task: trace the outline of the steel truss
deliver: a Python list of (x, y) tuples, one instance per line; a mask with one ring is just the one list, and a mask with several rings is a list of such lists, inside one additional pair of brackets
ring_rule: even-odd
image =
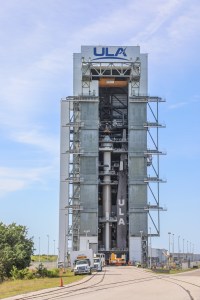
[(82, 60), (82, 87), (83, 95), (88, 93), (90, 96), (91, 92), (91, 81), (96, 79), (105, 77), (112, 78), (121, 79), (122, 77), (125, 81), (127, 79), (131, 84), (131, 95), (139, 95), (140, 79), (141, 67), (141, 63), (139, 58), (135, 58), (137, 59), (133, 62), (94, 62)]
[[(68, 97), (67, 100), (71, 102), (70, 117), (70, 122), (66, 125), (70, 127), (70, 151), (69, 178), (65, 179), (69, 182), (69, 204), (66, 208), (68, 215), (71, 215), (71, 223), (68, 227), (68, 241), (72, 240), (73, 250), (79, 250), (80, 216), (81, 207), (80, 198), (80, 184), (83, 179), (80, 178), (80, 157), (81, 153), (80, 140), (80, 130), (83, 125), (81, 121), (80, 110), (80, 101), (98, 101), (98, 97), (96, 97), (90, 93), (90, 86), (92, 81), (101, 77), (113, 77), (118, 78), (123, 77), (128, 79), (131, 84), (131, 93), (132, 97), (128, 97), (130, 102), (147, 103), (148, 112), (152, 120), (145, 122), (143, 126), (147, 131), (151, 147), (144, 152), (144, 156), (146, 158), (148, 169), (150, 174), (143, 180), (148, 186), (148, 199), (150, 199), (147, 206), (142, 209), (148, 213), (150, 222), (153, 226), (155, 232), (147, 234), (150, 236), (160, 236), (160, 211), (165, 210), (160, 205), (160, 183), (166, 182), (160, 178), (159, 169), (159, 156), (167, 154), (159, 149), (159, 129), (166, 127), (159, 122), (159, 103), (166, 101), (159, 97), (139, 96), (140, 78), (140, 62), (139, 60), (129, 63), (105, 63), (82, 62), (82, 85), (83, 95), (78, 97)], [(121, 100), (119, 96), (113, 95), (116, 102), (114, 106), (115, 113), (121, 115), (123, 111), (127, 111), (127, 106)], [(112, 118), (108, 112), (107, 107), (107, 103), (102, 102), (102, 113), (108, 114), (108, 119)], [(157, 216), (155, 221), (152, 212), (156, 212)], [(144, 245), (143, 253), (146, 253), (147, 246)], [(88, 92), (84, 93), (84, 88)], [(156, 184), (156, 189), (152, 186)], [(117, 119), (117, 114), (114, 118)], [(144, 239), (143, 244), (146, 243)]]
[[(148, 212), (149, 220), (150, 220), (149, 225), (152, 224), (154, 230), (150, 231), (149, 236), (160, 236), (160, 211), (167, 210), (160, 206), (160, 183), (167, 182), (160, 177), (160, 170), (159, 172), (160, 164), (160, 155), (166, 155), (166, 152), (160, 151), (159, 146), (159, 128), (166, 128), (165, 124), (161, 124), (159, 121), (159, 103), (166, 101), (158, 97), (148, 97), (146, 98), (149, 116), (152, 120), (145, 123), (144, 126), (147, 130), (148, 136), (148, 141), (150, 145), (151, 143), (151, 148), (147, 150), (144, 154), (147, 158), (147, 163), (149, 174), (143, 181), (147, 183), (149, 192), (148, 195), (148, 200), (149, 200), (148, 204), (144, 209)], [(156, 212), (157, 218), (153, 217), (152, 212)], [(154, 189), (153, 185), (157, 185)]]
[[(151, 146), (144, 153), (144, 157), (146, 157), (148, 170), (149, 170), (149, 174), (145, 179), (144, 177), (144, 181), (148, 186), (148, 198), (149, 202), (147, 206), (143, 208), (148, 214), (150, 222), (148, 223), (152, 224), (155, 232), (148, 235), (155, 236), (160, 236), (160, 211), (167, 210), (160, 206), (160, 183), (167, 182), (160, 178), (160, 174), (159, 170), (160, 164), (159, 160), (161, 155), (166, 155), (166, 152), (159, 150), (159, 128), (166, 128), (165, 124), (161, 124), (159, 121), (159, 105), (161, 102), (165, 102), (165, 100), (159, 97), (142, 96), (138, 96), (130, 97), (129, 100), (130, 102), (139, 103), (147, 103), (148, 113), (149, 117), (153, 120), (148, 121), (143, 124), (144, 128), (146, 128), (148, 135), (148, 142)], [(152, 214), (153, 210), (157, 214), (156, 221)], [(156, 184), (156, 188), (152, 186)]]
[(80, 185), (83, 180), (80, 176), (80, 156), (85, 153), (81, 150), (80, 139), (80, 131), (84, 124), (81, 120), (81, 116), (80, 107), (81, 101), (88, 102), (94, 101), (98, 101), (98, 97), (70, 96), (65, 99), (70, 102), (70, 110), (69, 112), (70, 116), (70, 120), (68, 124), (65, 125), (70, 128), (69, 143), (69, 153), (70, 157), (69, 168), (69, 176), (66, 180), (69, 184), (69, 191), (68, 200), (69, 198), (68, 204), (66, 207), (66, 213), (68, 216), (69, 224), (67, 224), (67, 244), (69, 248), (71, 242), (73, 251), (79, 250), (80, 238), (80, 213), (82, 209), (80, 198)]

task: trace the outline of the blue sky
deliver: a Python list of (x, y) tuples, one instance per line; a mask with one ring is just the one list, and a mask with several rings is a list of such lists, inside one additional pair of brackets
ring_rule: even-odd
[(166, 129), (160, 130), (160, 148), (167, 151), (167, 156), (160, 159), (160, 176), (167, 179), (167, 183), (160, 186), (160, 204), (167, 207), (168, 211), (161, 213), (161, 238), (152, 238), (152, 246), (168, 248), (168, 231), (174, 233), (175, 251), (177, 247), (178, 234), (182, 245), (182, 239), (192, 244), (200, 254), (200, 195), (199, 191), (200, 147), (199, 121), (200, 105), (200, 78), (199, 74), (200, 62), (200, 5), (199, 0), (124, 0), (120, 2), (108, 0), (97, 1), (91, 0), (78, 0), (74, 1), (64, 0), (10, 0), (1, 2), (0, 17), (0, 63), (1, 67), (0, 74), (1, 87), (0, 92), (0, 208), (0, 220), (7, 224), (13, 222), (28, 226), (30, 236), (34, 236), (36, 249), (40, 236), (41, 252), (47, 252), (47, 235), (49, 235), (50, 253), (54, 251), (54, 241), (57, 249), (58, 233), (59, 166), (60, 98), (72, 94), (72, 58), (74, 52), (80, 52), (80, 45), (140, 45), (142, 53), (149, 53), (149, 94), (163, 97), (168, 101), (160, 105), (160, 121), (166, 123)]

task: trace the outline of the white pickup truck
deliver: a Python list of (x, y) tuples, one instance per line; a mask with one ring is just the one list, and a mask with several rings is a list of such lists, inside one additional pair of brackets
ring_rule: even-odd
[(74, 275), (85, 274), (91, 274), (91, 270), (90, 263), (89, 259), (77, 259), (75, 262), (74, 271)]

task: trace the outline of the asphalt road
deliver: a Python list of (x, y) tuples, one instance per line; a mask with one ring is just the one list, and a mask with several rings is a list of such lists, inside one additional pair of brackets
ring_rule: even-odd
[(145, 270), (129, 266), (125, 267), (106, 267), (102, 273), (94, 273), (88, 276), (81, 281), (62, 287), (54, 289), (45, 290), (29, 294), (8, 298), (10, 300), (18, 299), (23, 300), (61, 300), (65, 299), (82, 300), (137, 300), (200, 300), (200, 270), (196, 270), (178, 275), (165, 275), (155, 274)]

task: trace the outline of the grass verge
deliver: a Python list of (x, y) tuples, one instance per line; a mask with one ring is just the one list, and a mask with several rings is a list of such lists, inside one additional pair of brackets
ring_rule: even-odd
[[(0, 299), (22, 294), (43, 289), (50, 288), (59, 287), (60, 285), (60, 277), (56, 278), (42, 278), (27, 280), (12, 280), (4, 281), (4, 282), (0, 284)], [(66, 270), (68, 271), (62, 275), (63, 283), (65, 285), (69, 284), (78, 280), (82, 279), (85, 275), (80, 275), (74, 276), (73, 272), (70, 271), (70, 270)]]
[(184, 273), (190, 271), (195, 269), (183, 269), (185, 270), (179, 269), (173, 269), (167, 270), (169, 269), (155, 269), (151, 271), (158, 274), (172, 274), (170, 275), (175, 274)]
[(57, 260), (57, 256), (55, 255), (48, 255), (48, 256), (44, 254), (42, 255), (35, 255), (31, 256), (31, 261), (34, 262), (48, 262), (46, 261), (51, 262), (56, 262)]
[(190, 269), (185, 269), (183, 270), (179, 269), (181, 270), (172, 269), (170, 270), (170, 274), (174, 274), (183, 273), (194, 270), (195, 269), (188, 268)]

